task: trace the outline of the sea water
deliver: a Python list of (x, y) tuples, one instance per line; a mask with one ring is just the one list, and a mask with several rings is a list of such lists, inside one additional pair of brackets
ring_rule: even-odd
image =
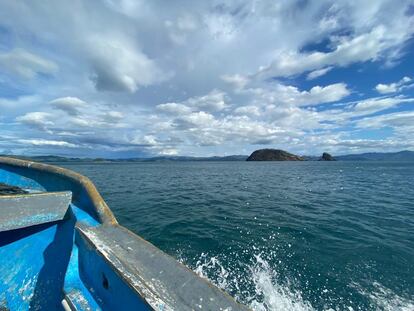
[(224, 290), (241, 302), (257, 310), (414, 310), (414, 163), (364, 162), (167, 162), (93, 164), (60, 164), (91, 178), (121, 224), (148, 240)]

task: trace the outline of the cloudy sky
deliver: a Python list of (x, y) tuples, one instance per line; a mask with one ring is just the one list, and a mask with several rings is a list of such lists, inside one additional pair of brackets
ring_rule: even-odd
[(326, 151), (336, 154), (378, 151), (414, 150), (414, 0), (296, 1), (209, 1), (73, 0), (69, 1), (5, 0), (0, 3), (0, 153), (119, 157), (162, 155), (203, 155), (248, 154), (258, 148), (279, 148), (300, 154), (317, 154)]

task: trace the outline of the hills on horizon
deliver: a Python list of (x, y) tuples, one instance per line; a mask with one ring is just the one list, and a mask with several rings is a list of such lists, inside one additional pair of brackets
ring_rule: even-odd
[[(172, 161), (170, 162), (185, 161), (245, 161), (250, 156), (246, 155), (237, 155), (221, 156), (203, 157), (181, 156), (160, 156), (144, 158), (122, 158), (118, 159), (100, 158), (90, 158), (68, 157), (50, 155), (42, 156), (29, 156), (7, 155), (2, 155), (10, 157), (43, 162), (98, 162), (102, 163), (123, 162), (165, 162)], [(341, 161), (414, 161), (414, 151), (406, 150), (396, 152), (374, 152), (354, 154), (338, 155), (333, 155), (336, 160)], [(317, 161), (322, 157), (318, 156), (301, 156), (306, 161)]]

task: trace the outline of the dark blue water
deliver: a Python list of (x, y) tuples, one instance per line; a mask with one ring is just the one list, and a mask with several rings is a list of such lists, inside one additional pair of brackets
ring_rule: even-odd
[(208, 278), (242, 302), (258, 310), (414, 310), (414, 163), (354, 162), (175, 162), (169, 163), (107, 164), (65, 165), (91, 178), (121, 223), (193, 269), (201, 275)]

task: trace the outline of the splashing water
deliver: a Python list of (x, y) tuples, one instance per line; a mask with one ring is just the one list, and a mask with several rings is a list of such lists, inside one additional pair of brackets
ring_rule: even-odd
[(414, 311), (414, 301), (400, 296), (396, 294), (391, 290), (387, 288), (378, 282), (373, 282), (369, 291), (365, 288), (368, 286), (363, 287), (357, 283), (352, 284), (362, 295), (368, 298), (371, 302), (372, 308), (376, 310), (387, 311)]
[[(359, 307), (355, 308), (351, 306), (325, 307), (321, 309), (313, 307), (311, 303), (303, 298), (302, 293), (294, 287), (290, 281), (280, 282), (278, 274), (271, 266), (267, 260), (263, 258), (263, 254), (254, 255), (252, 264), (246, 266), (246, 270), (235, 269), (240, 272), (236, 274), (230, 270), (225, 268), (224, 264), (215, 256), (209, 257), (207, 253), (202, 253), (196, 262), (195, 267), (188, 266), (200, 276), (208, 279), (222, 289), (230, 293), (237, 293), (233, 296), (240, 302), (250, 306), (254, 311), (313, 311), (317, 310), (332, 311), (349, 310), (347, 311), (365, 310)], [(362, 286), (354, 282), (349, 286), (356, 289), (359, 293), (370, 301), (369, 310), (382, 311), (414, 311), (414, 301), (400, 296), (396, 294), (391, 290), (377, 282), (373, 282), (371, 291), (368, 291)], [(186, 260), (180, 256), (180, 262), (186, 264)]]
[[(256, 263), (250, 270), (255, 287), (255, 297), (252, 299), (250, 304), (253, 309), (261, 311), (270, 310), (280, 311), (285, 310), (289, 311), (297, 310), (304, 311), (313, 310), (310, 304), (303, 299), (301, 293), (295, 290), (291, 290), (288, 285), (284, 286), (277, 283), (277, 274), (271, 268), (266, 260), (262, 259), (260, 255), (255, 255)], [(258, 300), (257, 297), (263, 297), (262, 301)]]
[[(254, 263), (246, 266), (247, 275), (242, 273), (241, 269), (236, 269), (241, 274), (237, 274), (225, 268), (217, 257), (210, 257), (203, 252), (192, 269), (200, 276), (208, 279), (223, 290), (230, 292), (236, 292), (235, 297), (238, 301), (249, 305), (253, 310), (262, 311), (270, 310), (279, 311), (309, 311), (314, 310), (309, 302), (304, 301), (299, 291), (290, 289), (289, 284), (285, 285), (277, 283), (277, 276), (276, 271), (272, 270), (268, 262), (259, 254), (254, 256)], [(185, 264), (187, 262), (181, 257), (180, 261)]]

